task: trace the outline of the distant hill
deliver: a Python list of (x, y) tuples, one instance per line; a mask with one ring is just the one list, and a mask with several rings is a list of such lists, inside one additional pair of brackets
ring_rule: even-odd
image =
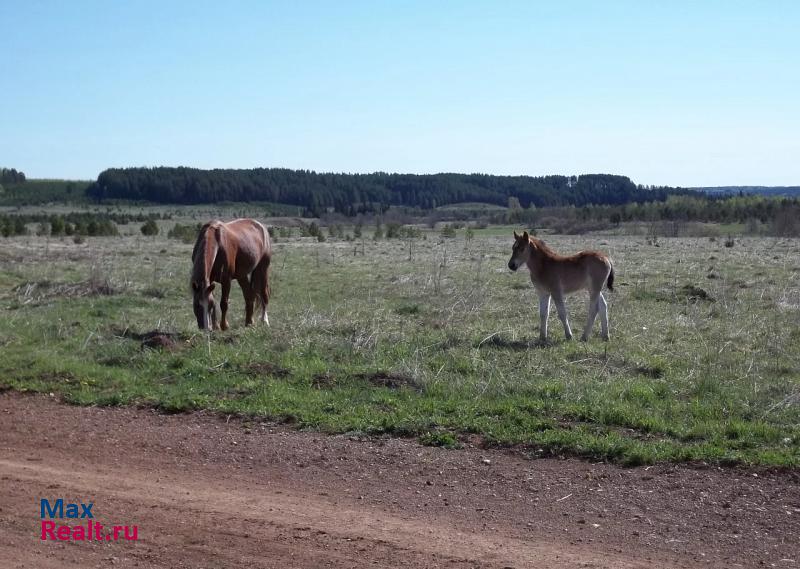
[(690, 188), (693, 190), (702, 192), (711, 195), (721, 195), (756, 194), (770, 196), (800, 197), (800, 186), (721, 186), (719, 187), (700, 187)]
[(507, 206), (510, 198), (515, 198), (523, 208), (533, 205), (537, 207), (663, 201), (668, 195), (690, 193), (686, 190), (637, 186), (626, 176), (601, 174), (574, 176), (555, 175), (542, 177), (444, 173), (427, 175), (378, 173), (366, 174), (320, 173), (303, 170), (277, 169), (226, 169), (204, 170), (180, 167), (106, 169), (86, 192), (94, 200), (124, 200), (182, 204), (255, 201), (288, 204), (302, 207), (313, 214), (331, 210), (347, 214), (369, 211), (380, 211), (391, 206), (403, 206), (424, 209), (431, 209), (450, 204), (473, 202)]

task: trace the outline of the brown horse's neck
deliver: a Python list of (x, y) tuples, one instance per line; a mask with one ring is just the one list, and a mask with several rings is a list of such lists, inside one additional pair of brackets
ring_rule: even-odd
[(541, 240), (530, 236), (529, 241), (530, 252), (528, 256), (528, 267), (532, 270), (538, 270), (542, 264), (548, 261), (557, 260), (563, 257), (551, 249)]
[(194, 247), (192, 257), (193, 261), (192, 282), (196, 282), (204, 286), (209, 286), (211, 279), (211, 274), (216, 256), (219, 247), (217, 231), (218, 227), (210, 223), (203, 226), (198, 237)]
[(533, 249), (541, 254), (546, 257), (551, 258), (557, 258), (561, 256), (553, 250), (546, 245), (544, 241), (536, 238), (530, 238), (529, 241)]

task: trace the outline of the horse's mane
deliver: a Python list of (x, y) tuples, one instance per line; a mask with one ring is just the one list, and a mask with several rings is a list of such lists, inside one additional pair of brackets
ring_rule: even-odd
[(192, 257), (192, 261), (195, 262), (197, 257), (198, 252), (204, 244), (205, 240), (206, 232), (213, 222), (208, 222), (202, 226), (198, 233), (195, 243), (193, 247)]
[(552, 257), (558, 258), (562, 256), (558, 253), (549, 247), (543, 240), (533, 237), (529, 237), (529, 240), (532, 245), (547, 256)]
[(193, 266), (192, 271), (192, 282), (204, 282), (206, 277), (205, 256), (205, 251), (207, 244), (208, 231), (212, 228), (217, 229), (220, 222), (213, 221), (207, 223), (202, 226), (199, 232), (193, 248), (192, 257)]

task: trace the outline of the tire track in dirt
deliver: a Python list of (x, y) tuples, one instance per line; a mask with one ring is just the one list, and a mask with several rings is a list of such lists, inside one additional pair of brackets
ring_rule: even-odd
[[(800, 493), (791, 475), (757, 476), (739, 472), (706, 473), (672, 467), (647, 471), (569, 461), (526, 461), (504, 452), (478, 450), (451, 451), (421, 447), (407, 440), (363, 441), (290, 431), (265, 424), (256, 427), (201, 414), (162, 416), (146, 410), (69, 407), (43, 397), (0, 394), (0, 559), (3, 567), (328, 567), (473, 567), (606, 568), (754, 566), (760, 558), (780, 564), (794, 548), (800, 514), (791, 516), (793, 504), (800, 508)], [(103, 524), (137, 524), (141, 536), (139, 542), (40, 542), (39, 498), (94, 501), (96, 518)], [(715, 492), (723, 492), (725, 518), (717, 520)], [(741, 539), (742, 534), (762, 536), (759, 542)], [(761, 511), (777, 511), (775, 520)]]
[[(118, 505), (117, 511), (126, 511), (134, 504), (137, 512), (148, 513), (141, 508), (157, 509), (161, 515), (138, 519), (133, 511), (129, 516), (139, 524), (142, 540), (167, 548), (182, 542), (200, 555), (211, 554), (225, 558), (227, 563), (246, 564), (275, 564), (267, 558), (281, 557), (281, 568), (302, 549), (305, 560), (328, 564), (335, 563), (335, 557), (348, 566), (350, 555), (330, 554), (331, 543), (359, 544), (346, 547), (366, 564), (367, 552), (378, 553), (382, 560), (398, 567), (435, 566), (446, 563), (448, 567), (500, 566), (505, 567), (571, 567), (580, 566), (645, 568), (648, 564), (616, 555), (599, 562), (597, 552), (569, 551), (562, 545), (506, 538), (493, 532), (478, 533), (453, 527), (445, 520), (415, 520), (363, 509), (342, 508), (318, 496), (297, 495), (291, 488), (264, 491), (264, 487), (245, 485), (238, 479), (232, 487), (202, 476), (194, 477), (189, 473), (161, 472), (158, 482), (149, 480), (151, 474), (128, 467), (123, 471), (103, 468), (100, 473), (66, 461), (57, 461), (58, 466), (34, 465), (27, 461), (0, 459), (0, 475), (11, 494), (3, 499), (12, 509), (36, 513), (38, 506), (30, 490), (41, 489), (41, 496), (54, 495), (53, 480), (59, 480), (57, 494), (90, 499), (101, 505), (112, 501)], [(175, 520), (188, 519), (191, 523), (148, 539), (149, 529), (157, 529), (170, 518)], [(300, 547), (273, 547), (290, 534)], [(38, 534), (37, 519), (22, 525), (34, 537)], [(266, 546), (263, 554), (246, 545), (246, 539)], [(236, 541), (235, 552), (225, 550), (220, 541)]]

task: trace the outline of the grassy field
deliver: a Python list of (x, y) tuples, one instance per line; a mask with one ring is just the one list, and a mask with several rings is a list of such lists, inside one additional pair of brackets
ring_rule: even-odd
[[(38, 237), (7, 238), (0, 253), (0, 388), (52, 393), (78, 404), (151, 406), (169, 412), (204, 409), (290, 423), (322, 431), (413, 436), (430, 445), (456, 446), (467, 439), (493, 445), (518, 445), (533, 456), (569, 454), (634, 464), (661, 461), (699, 461), (800, 466), (800, 241), (738, 238), (733, 248), (709, 239), (662, 239), (657, 248), (641, 237), (546, 237), (552, 246), (563, 253), (589, 247), (609, 251), (616, 265), (617, 292), (608, 294), (612, 341), (565, 342), (559, 320), (552, 313), (550, 343), (539, 345), (536, 298), (525, 270), (512, 275), (507, 268), (511, 236), (482, 230), (468, 243), (463, 236), (442, 241), (436, 232), (414, 241), (316, 242), (304, 237), (276, 242), (269, 327), (243, 328), (243, 304), (238, 286), (233, 286), (230, 331), (209, 335), (195, 330), (188, 289), (191, 246), (161, 237), (88, 238), (84, 243)], [(573, 328), (582, 328), (587, 302), (581, 293), (568, 300)], [(146, 332), (166, 331), (166, 347), (148, 348)]]

